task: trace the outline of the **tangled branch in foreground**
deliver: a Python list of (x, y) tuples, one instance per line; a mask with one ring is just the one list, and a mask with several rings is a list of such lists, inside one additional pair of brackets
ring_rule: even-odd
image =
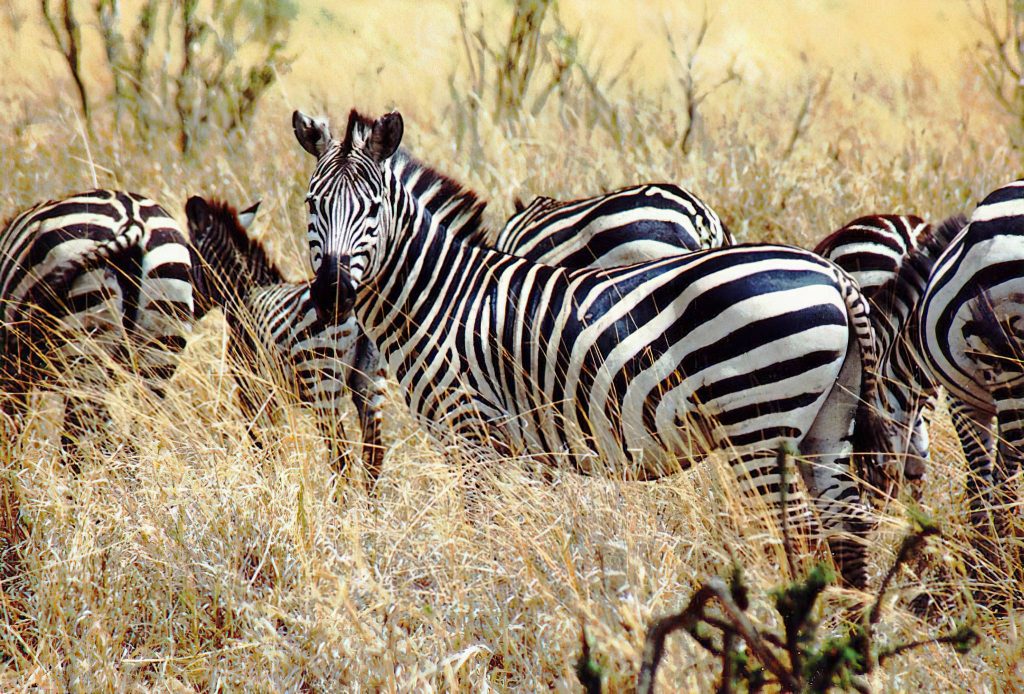
[(817, 629), (819, 622), (812, 617), (817, 599), (835, 576), (826, 565), (818, 564), (803, 578), (773, 591), (775, 606), (784, 627), (784, 634), (780, 635), (756, 626), (748, 616), (748, 589), (737, 566), (728, 583), (717, 576), (700, 586), (682, 612), (656, 621), (648, 630), (637, 689), (642, 694), (653, 692), (656, 673), (664, 652), (665, 640), (673, 632), (683, 629), (706, 650), (722, 660), (722, 672), (718, 692), (759, 691), (768, 685), (795, 692), (824, 692), (836, 687), (865, 692), (869, 690), (865, 677), (889, 658), (928, 644), (942, 643), (951, 645), (960, 653), (969, 651), (980, 638), (971, 626), (965, 625), (946, 635), (880, 649), (874, 643), (875, 629), (880, 619), (883, 600), (896, 573), (924, 544), (928, 537), (940, 534), (939, 528), (923, 516), (914, 515), (914, 530), (903, 540), (895, 560), (883, 579), (876, 596), (866, 607), (859, 623), (851, 625), (843, 636), (823, 638)]
[[(784, 633), (780, 635), (755, 624), (748, 615), (749, 590), (739, 566), (735, 566), (728, 582), (719, 576), (705, 581), (693, 595), (684, 611), (655, 621), (647, 632), (637, 687), (638, 694), (653, 693), (657, 670), (663, 657), (667, 636), (684, 629), (702, 648), (721, 660), (721, 677), (716, 691), (725, 693), (735, 691), (760, 692), (767, 686), (789, 692), (824, 692), (836, 687), (868, 692), (867, 675), (891, 658), (928, 644), (949, 644), (962, 654), (978, 643), (979, 635), (968, 623), (948, 634), (880, 649), (874, 643), (875, 631), (881, 617), (883, 600), (895, 575), (924, 545), (928, 537), (940, 535), (940, 528), (922, 514), (911, 512), (912, 530), (903, 540), (894, 561), (883, 578), (874, 600), (867, 603), (858, 623), (850, 625), (843, 636), (824, 636), (818, 631), (819, 621), (813, 617), (816, 601), (836, 576), (827, 565), (817, 564), (803, 577), (772, 591), (775, 608), (782, 621)], [(600, 694), (604, 677), (584, 630), (581, 655), (577, 664), (577, 675), (588, 694)], [(797, 563), (784, 521), (783, 542), (792, 577), (796, 575)], [(779, 451), (778, 462), (782, 476), (786, 475), (787, 452)]]

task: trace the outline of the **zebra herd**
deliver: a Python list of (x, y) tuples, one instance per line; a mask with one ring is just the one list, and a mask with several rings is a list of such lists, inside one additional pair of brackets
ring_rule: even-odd
[[(943, 388), (970, 467), (972, 521), (990, 536), (1005, 532), (1024, 443), (1024, 262), (1024, 181), (1002, 187), (983, 200), (970, 219), (954, 216), (935, 228), (916, 216), (861, 217), (829, 236), (813, 251), (771, 244), (736, 245), (718, 216), (695, 196), (675, 186), (646, 184), (572, 202), (541, 198), (522, 206), (496, 235), (482, 224), (483, 202), (472, 191), (417, 159), (401, 145), (404, 123), (397, 112), (372, 120), (352, 111), (343, 138), (335, 138), (327, 124), (296, 112), (292, 123), (298, 143), (317, 160), (306, 197), (312, 280), (289, 283), (248, 231), (258, 205), (237, 213), (228, 204), (194, 197), (186, 202), (187, 235), (160, 205), (136, 195), (103, 189), (37, 205), (14, 218), (0, 235), (1, 381), (4, 412), (16, 423), (33, 386), (74, 376), (88, 343), (137, 370), (160, 395), (196, 319), (221, 307), (230, 329), (230, 352), (244, 413), (255, 423), (265, 400), (252, 369), (264, 362), (286, 375), (332, 445), (331, 460), (339, 472), (348, 461), (337, 411), (346, 392), (353, 398), (361, 428), (363, 467), (374, 484), (384, 463), (381, 423), (386, 375), (395, 377), (413, 414), (438, 439), (453, 440), (494, 461), (517, 455), (578, 472), (649, 481), (671, 475), (717, 451), (724, 453), (742, 489), (785, 519), (824, 536), (845, 580), (857, 587), (867, 584), (867, 535), (873, 525), (865, 496), (892, 493), (898, 481), (923, 477), (929, 458), (927, 415)], [(83, 415), (103, 413), (70, 398), (66, 424), (70, 436), (88, 426)], [(781, 449), (795, 454), (798, 475), (787, 477), (776, 461)], [(55, 349), (66, 355), (61, 371), (51, 368)]]

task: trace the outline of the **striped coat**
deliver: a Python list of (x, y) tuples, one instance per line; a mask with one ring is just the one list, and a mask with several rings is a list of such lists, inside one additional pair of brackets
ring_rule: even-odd
[[(525, 453), (581, 470), (650, 480), (676, 471), (712, 450), (728, 450), (742, 488), (773, 500), (781, 487), (774, 455), (781, 446), (800, 452), (817, 464), (802, 468), (845, 576), (858, 585), (866, 581), (862, 535), (868, 523), (848, 467), (855, 421), (869, 427), (858, 402), (871, 393), (874, 351), (866, 303), (853, 281), (839, 268), (804, 250), (773, 246), (726, 248), (609, 270), (573, 270), (543, 265), (475, 245), (464, 231), (454, 235), (423, 209), (386, 163), (401, 138), (401, 120), (396, 113), (378, 120), (366, 138), (350, 122), (344, 142), (307, 130), (308, 120), (296, 113), (293, 123), (302, 145), (319, 156), (309, 190), (311, 257), (315, 268), (314, 297), (326, 311), (354, 302), (356, 315), (384, 353), (414, 412), (440, 435), (450, 433), (511, 453)], [(801, 500), (797, 489), (787, 484), (795, 509)]]
[(879, 401), (872, 405), (895, 423), (890, 430), (895, 438), (878, 448), (895, 452), (898, 456), (876, 456), (872, 464), (863, 464), (861, 472), (874, 491), (890, 490), (903, 479), (918, 481), (924, 476), (930, 456), (928, 425), (924, 414), (936, 395), (936, 387), (922, 365), (917, 340), (916, 305), (927, 280), (927, 268), (920, 270), (920, 242), (932, 236), (932, 228), (920, 217), (909, 215), (872, 215), (854, 219), (816, 245), (815, 252), (839, 265), (855, 279), (872, 305), (872, 324), (879, 342), (880, 358)]
[(363, 462), (369, 482), (373, 484), (379, 475), (383, 457), (380, 435), (385, 378), (377, 351), (352, 317), (337, 324), (323, 318), (310, 298), (309, 282), (288, 282), (270, 260), (261, 244), (247, 236), (257, 205), (237, 214), (229, 205), (193, 197), (186, 204), (189, 231), (196, 252), (195, 281), (199, 316), (216, 306), (224, 310), (231, 334), (229, 347), (239, 380), (242, 406), (253, 425), (271, 394), (251, 372), (270, 365), (314, 412), (320, 431), (330, 443), (333, 466), (340, 472), (348, 459), (338, 441), (347, 439), (338, 416), (344, 398), (350, 393), (357, 409), (363, 437)]
[(1017, 181), (993, 191), (975, 209), (967, 226), (952, 240), (935, 264), (918, 309), (923, 358), (933, 378), (949, 392), (951, 414), (972, 471), (968, 481), (975, 525), (984, 525), (991, 506), (1002, 507), (999, 536), (1005, 532), (1006, 513), (1017, 503), (1013, 477), (1020, 469), (1024, 446), (1024, 350), (1024, 270), (1024, 181)]
[[(108, 190), (96, 190), (34, 205), (11, 220), (0, 235), (0, 297), (3, 301), (0, 340), (5, 348), (0, 360), (0, 377), (7, 407), (16, 412), (23, 410), (27, 393), (36, 384), (56, 378), (60, 372), (77, 373), (88, 380), (96, 380), (95, 360), (84, 358), (92, 346), (99, 346), (112, 358), (130, 361), (157, 393), (162, 393), (191, 328), (193, 305), (190, 257), (185, 237), (176, 221), (158, 204), (137, 194)], [(69, 416), (77, 421), (80, 408), (71, 402)]]
[(568, 201), (560, 201), (546, 197), (538, 197), (525, 207), (517, 206), (517, 211), (505, 224), (494, 243), (496, 249), (546, 264), (572, 268), (621, 266), (693, 251), (732, 245), (732, 238), (715, 212), (695, 196), (675, 185), (662, 183), (633, 186), (598, 196)]

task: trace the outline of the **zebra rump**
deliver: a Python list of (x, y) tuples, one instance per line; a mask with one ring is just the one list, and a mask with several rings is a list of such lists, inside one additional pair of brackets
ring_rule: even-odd
[[(0, 373), (7, 408), (23, 412), (26, 395), (33, 386), (60, 377), (62, 373), (79, 372), (73, 379), (95, 378), (95, 365), (83, 358), (90, 344), (100, 346), (109, 356), (137, 368), (152, 389), (162, 395), (164, 382), (172, 375), (191, 326), (193, 307), (190, 259), (187, 243), (176, 221), (158, 204), (138, 194), (109, 190), (96, 190), (34, 205), (8, 222), (0, 236), (0, 298), (2, 305)], [(80, 429), (81, 407), (70, 397), (68, 420)]]
[(996, 515), (995, 538), (1009, 534), (1009, 518), (1018, 502), (1014, 477), (1020, 470), (1024, 446), (1024, 350), (1024, 215), (1024, 179), (995, 189), (975, 209), (967, 226), (955, 236), (935, 263), (917, 312), (924, 361), (935, 381), (946, 389), (950, 402), (950, 412), (970, 468), (968, 488), (974, 526), (990, 535), (989, 513)]

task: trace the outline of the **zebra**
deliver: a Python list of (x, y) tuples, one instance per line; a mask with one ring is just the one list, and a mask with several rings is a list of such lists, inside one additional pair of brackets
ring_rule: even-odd
[[(539, 198), (511, 218), (494, 241), (495, 248), (542, 262), (555, 262), (569, 267), (601, 247), (607, 250), (614, 243), (629, 247), (629, 257), (618, 252), (617, 257), (624, 263), (632, 259), (652, 259), (732, 242), (716, 213), (693, 195), (672, 184), (646, 184), (610, 193), (569, 202)], [(405, 150), (401, 150), (388, 160), (393, 172), (433, 216), (441, 218), (451, 233), (458, 233), (462, 228), (478, 228), (486, 204), (474, 193), (455, 181), (427, 170)], [(345, 321), (346, 331), (351, 327), (351, 336), (346, 343), (337, 345), (337, 351), (343, 360), (354, 348), (354, 341), (368, 340), (357, 323)], [(329, 129), (317, 130), (311, 121), (305, 125), (314, 135), (313, 149), (331, 140)], [(364, 425), (364, 447), (380, 448), (379, 425), (369, 432)], [(374, 370), (374, 401), (382, 400), (380, 380), (384, 367), (381, 361)], [(368, 133), (374, 121), (359, 114), (354, 125)], [(331, 398), (319, 406), (322, 416), (331, 411), (337, 400)], [(227, 253), (235, 253), (237, 246), (225, 243)], [(601, 266), (595, 254), (586, 264)], [(380, 408), (373, 410), (373, 419), (380, 420)], [(368, 362), (356, 370), (365, 373), (369, 366)], [(367, 469), (380, 470), (380, 461)], [(276, 312), (281, 328), (289, 324), (280, 322), (281, 312)], [(289, 338), (283, 331), (277, 338)], [(552, 252), (561, 256), (550, 259)], [(296, 320), (305, 313), (294, 314)], [(480, 234), (478, 242), (486, 242)]]
[(778, 513), (802, 516), (806, 504), (798, 487), (775, 464), (777, 450), (788, 447), (801, 453), (800, 471), (813, 496), (834, 557), (848, 582), (863, 587), (867, 579), (864, 538), (871, 523), (848, 467), (855, 427), (885, 426), (859, 404), (872, 398), (875, 353), (867, 302), (846, 272), (811, 252), (784, 246), (742, 246), (704, 251), (613, 269), (570, 269), (540, 264), (473, 243), (478, 231), (467, 227), (454, 234), (437, 222), (386, 163), (401, 142), (403, 123), (398, 112), (382, 116), (366, 134), (352, 112), (343, 142), (296, 111), (292, 126), (301, 145), (318, 156), (307, 198), (314, 298), (325, 311), (352, 309), (385, 356), (414, 413), (437, 434), (451, 433), (485, 451), (533, 454), (550, 463), (567, 462), (578, 471), (652, 480), (675, 472), (712, 450), (727, 450), (742, 489), (773, 501), (784, 491), (789, 504)]
[(1007, 518), (1016, 504), (1016, 495), (1011, 492), (1024, 450), (1024, 419), (1021, 415), (1024, 398), (1024, 372), (1021, 347), (1024, 334), (1024, 273), (1020, 270), (1024, 259), (1024, 179), (997, 188), (980, 202), (970, 217), (969, 223), (953, 238), (935, 263), (918, 309), (919, 333), (924, 361), (934, 380), (945, 388), (950, 399), (950, 413), (969, 465), (968, 486), (973, 525), (981, 531), (989, 521), (988, 509), (996, 509), (995, 537), (1005, 537)]
[[(341, 427), (337, 414), (346, 390), (352, 394), (363, 436), (362, 457), (369, 485), (376, 484), (384, 456), (380, 435), (386, 376), (374, 345), (352, 317), (338, 324), (322, 318), (310, 297), (309, 282), (286, 282), (280, 270), (268, 257), (263, 245), (246, 233), (255, 216), (259, 202), (239, 213), (226, 203), (191, 196), (186, 203), (186, 214), (195, 256), (193, 261), (197, 319), (216, 306), (223, 309), (230, 331), (229, 349), (241, 375), (257, 361), (257, 354), (270, 355), (295, 388), (302, 401), (312, 406), (321, 432), (331, 444), (333, 466), (340, 474), (347, 459), (336, 443), (335, 427)], [(251, 422), (255, 420), (265, 398), (252, 378), (240, 378), (241, 402)]]
[[(872, 489), (888, 492), (903, 478), (916, 483), (924, 477), (930, 457), (930, 442), (926, 412), (937, 395), (937, 387), (923, 367), (918, 347), (915, 308), (927, 281), (929, 267), (923, 267), (921, 240), (933, 238), (933, 228), (920, 217), (912, 215), (870, 215), (853, 220), (821, 241), (813, 250), (846, 270), (857, 282), (865, 296), (872, 304), (872, 324), (879, 342), (880, 365), (877, 409), (893, 419), (895, 425), (889, 429), (897, 438), (887, 443), (882, 449), (896, 452), (905, 463), (896, 471), (882, 459), (863, 465), (861, 472)], [(944, 221), (937, 237), (949, 237), (948, 229), (958, 230), (965, 223), (961, 215)]]
[(598, 196), (568, 201), (562, 201), (539, 196), (526, 206), (516, 199), (516, 212), (505, 224), (494, 243), (495, 248), (542, 263), (572, 268), (621, 266), (687, 252), (732, 245), (732, 236), (714, 211), (697, 197), (676, 185), (665, 183), (649, 183), (620, 189)]
[[(96, 377), (95, 365), (85, 358), (87, 335), (111, 357), (134, 367), (154, 392), (161, 397), (191, 330), (193, 303), (190, 256), (186, 240), (177, 222), (158, 203), (136, 193), (98, 189), (36, 204), (9, 220), (0, 236), (0, 300), (2, 304), (0, 332), (0, 383), (5, 409), (14, 420), (25, 411), (27, 394), (35, 386), (68, 376), (80, 383)], [(86, 427), (86, 403), (72, 391), (67, 399), (63, 443), (66, 450)], [(90, 404), (96, 416), (102, 418), (103, 408)], [(53, 363), (58, 363), (62, 373), (54, 373)]]

